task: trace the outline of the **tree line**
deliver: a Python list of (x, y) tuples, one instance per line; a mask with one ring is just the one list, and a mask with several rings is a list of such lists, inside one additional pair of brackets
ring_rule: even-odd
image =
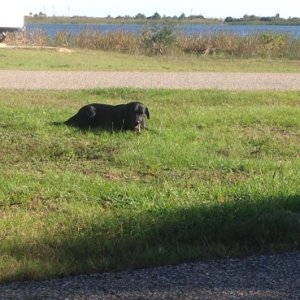
[(192, 14), (187, 16), (184, 12), (178, 16), (177, 15), (171, 16), (161, 15), (157, 12), (150, 16), (146, 16), (146, 15), (142, 13), (138, 13), (134, 16), (127, 15), (121, 16), (113, 17), (109, 15), (105, 17), (100, 17), (74, 16), (70, 17), (60, 16), (48, 16), (41, 12), (37, 14), (30, 13), (28, 16), (24, 16), (26, 21), (32, 20), (43, 22), (43, 19), (51, 20), (55, 21), (55, 19), (68, 19), (72, 22), (83, 20), (88, 20), (94, 22), (98, 20), (117, 21), (141, 22), (146, 21), (174, 21), (208, 23), (222, 23), (224, 22), (228, 24), (289, 24), (300, 25), (300, 18), (294, 17), (290, 17), (286, 19), (281, 17), (279, 13), (274, 16), (263, 16), (249, 15), (245, 14), (242, 18), (236, 18), (229, 16), (224, 19), (212, 18), (207, 18), (200, 14)]
[(300, 24), (300, 18), (293, 17), (285, 18), (281, 18), (279, 13), (278, 13), (274, 16), (262, 16), (262, 17), (254, 15), (249, 15), (245, 14), (242, 18), (234, 18), (230, 16), (227, 17), (223, 20), (227, 23), (273, 23), (277, 24), (286, 23), (291, 23), (291, 24), (295, 23)]

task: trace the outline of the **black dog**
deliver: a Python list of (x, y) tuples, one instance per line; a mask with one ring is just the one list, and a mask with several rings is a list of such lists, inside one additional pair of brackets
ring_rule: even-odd
[(116, 106), (104, 104), (98, 104), (96, 103), (87, 105), (80, 108), (78, 112), (64, 123), (71, 126), (75, 126), (83, 129), (90, 128), (101, 128), (113, 130), (136, 130), (140, 132), (141, 128), (145, 128), (145, 115), (149, 120), (150, 116), (149, 111), (147, 107), (143, 104), (139, 102), (129, 102), (131, 103), (116, 105)]

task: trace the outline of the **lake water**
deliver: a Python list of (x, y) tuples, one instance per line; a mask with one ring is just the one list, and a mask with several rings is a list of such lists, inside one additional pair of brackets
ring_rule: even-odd
[[(210, 25), (206, 24), (196, 24), (194, 25), (186, 24), (174, 26), (175, 31), (181, 33), (191, 35), (199, 35), (223, 33), (229, 33), (241, 36), (245, 36), (257, 33), (263, 33), (267, 32), (278, 33), (288, 35), (293, 37), (300, 38), (300, 25), (239, 25), (217, 24)], [(137, 33), (152, 25), (130, 24), (90, 24), (86, 25), (82, 24), (26, 24), (26, 31), (31, 32), (41, 31), (46, 33), (50, 37), (54, 37), (59, 32), (65, 32), (74, 35), (84, 31), (98, 31), (103, 33), (107, 33), (117, 31), (121, 31), (133, 33)]]

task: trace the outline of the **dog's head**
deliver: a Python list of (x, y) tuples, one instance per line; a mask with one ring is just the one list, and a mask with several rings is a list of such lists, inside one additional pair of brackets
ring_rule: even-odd
[(145, 117), (147, 116), (148, 120), (150, 118), (150, 114), (148, 108), (143, 104), (139, 102), (131, 102), (127, 104), (127, 113), (129, 124), (131, 129), (140, 132), (141, 129), (145, 127)]

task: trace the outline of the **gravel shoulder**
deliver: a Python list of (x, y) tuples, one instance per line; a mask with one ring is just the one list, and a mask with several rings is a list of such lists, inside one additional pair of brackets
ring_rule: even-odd
[(110, 273), (76, 276), (44, 281), (33, 281), (17, 282), (0, 285), (0, 299), (28, 300), (33, 299), (140, 299), (247, 299), (268, 299), (293, 300), (300, 299), (300, 252), (294, 252), (277, 255), (262, 256), (255, 256), (242, 259), (230, 259), (205, 262), (184, 264), (116, 273)]
[(213, 89), (236, 90), (300, 90), (300, 73), (222, 73), (200, 72), (110, 72), (72, 71), (34, 71), (0, 70), (0, 88), (5, 89), (78, 89), (120, 87), (143, 88), (165, 88), (188, 89)]

